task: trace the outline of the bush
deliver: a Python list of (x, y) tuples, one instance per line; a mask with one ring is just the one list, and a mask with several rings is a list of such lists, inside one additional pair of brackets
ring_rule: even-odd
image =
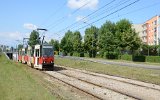
[(80, 55), (80, 57), (84, 57), (84, 52), (81, 52)]
[(0, 47), (0, 57), (2, 54), (2, 49)]
[(118, 59), (118, 53), (114, 52), (105, 52), (104, 54), (105, 58), (110, 59)]
[(79, 57), (79, 55), (76, 51), (75, 53), (74, 51), (73, 56)]
[(67, 53), (66, 52), (62, 52), (62, 56), (67, 56)]
[(78, 52), (74, 52), (73, 55), (73, 56), (80, 57), (84, 57), (84, 53), (83, 52), (79, 53)]
[(120, 59), (125, 60), (132, 61), (132, 55), (125, 54), (123, 55), (119, 55), (118, 59)]
[(89, 57), (92, 58), (93, 54), (92, 56), (92, 52), (89, 52)]
[(146, 61), (146, 57), (142, 55), (133, 55), (132, 58), (133, 61), (140, 62), (145, 62)]
[(104, 51), (99, 51), (99, 52), (98, 56), (102, 58), (104, 57)]
[(84, 53), (84, 57), (89, 57), (89, 54), (88, 53)]
[(146, 56), (146, 62), (149, 62), (160, 63), (160, 56)]
[(68, 54), (71, 56), (73, 56), (73, 52), (72, 52)]

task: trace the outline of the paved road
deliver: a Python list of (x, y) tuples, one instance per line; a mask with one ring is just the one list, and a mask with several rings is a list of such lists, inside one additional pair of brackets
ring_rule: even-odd
[(126, 63), (128, 62), (120, 62), (105, 60), (95, 59), (87, 58), (77, 57), (65, 56), (65, 58), (68, 58), (77, 60), (81, 60), (93, 62), (105, 64), (117, 65), (120, 66), (135, 67), (140, 68), (151, 69), (160, 70), (160, 66), (158, 65), (153, 65), (143, 64), (139, 64), (132, 62)]

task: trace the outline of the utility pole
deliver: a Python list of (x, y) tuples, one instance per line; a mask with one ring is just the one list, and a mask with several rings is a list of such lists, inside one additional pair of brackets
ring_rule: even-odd
[(149, 44), (148, 46), (148, 57), (149, 55)]
[(158, 56), (160, 56), (159, 54), (160, 52), (160, 38), (158, 38)]

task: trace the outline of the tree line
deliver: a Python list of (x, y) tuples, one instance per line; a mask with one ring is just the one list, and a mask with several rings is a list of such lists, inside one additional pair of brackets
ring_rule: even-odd
[(72, 55), (73, 53), (77, 53), (81, 54), (84, 53), (88, 53), (89, 55), (89, 57), (96, 57), (97, 53), (98, 54), (101, 56), (109, 55), (120, 54), (124, 52), (127, 52), (132, 54), (139, 50), (142, 44), (142, 42), (140, 38), (136, 32), (135, 29), (132, 28), (132, 24), (129, 20), (125, 19), (123, 19), (115, 23), (110, 21), (107, 21), (99, 28), (93, 25), (86, 29), (85, 30), (85, 34), (83, 38), (82, 37), (80, 32), (78, 31), (73, 32), (69, 30), (65, 33), (64, 37), (61, 40), (59, 44), (58, 41), (54, 41), (53, 38), (49, 43), (55, 46), (55, 50), (63, 52), (66, 56), (68, 54)]
[[(71, 56), (75, 54), (77, 54), (77, 56), (84, 56), (84, 54), (88, 54), (90, 58), (91, 57), (96, 57), (97, 55), (103, 57), (110, 58), (115, 57), (118, 55), (125, 54), (123, 53), (132, 54), (155, 55), (159, 54), (159, 50), (158, 52), (157, 50), (159, 46), (150, 46), (143, 44), (138, 34), (140, 33), (136, 33), (135, 29), (132, 28), (132, 24), (129, 20), (125, 19), (123, 19), (115, 23), (110, 21), (106, 21), (100, 28), (96, 28), (98, 27), (92, 25), (88, 28), (85, 29), (85, 34), (83, 38), (81, 34), (79, 31), (74, 31), (68, 30), (60, 41), (52, 39), (49, 42), (49, 44), (53, 45), (55, 51), (64, 55), (66, 55), (70, 54)], [(35, 45), (41, 42), (39, 38), (39, 34), (37, 31), (33, 30), (30, 35), (30, 37), (28, 43), (31, 46)], [(23, 46), (19, 45), (19, 48)]]

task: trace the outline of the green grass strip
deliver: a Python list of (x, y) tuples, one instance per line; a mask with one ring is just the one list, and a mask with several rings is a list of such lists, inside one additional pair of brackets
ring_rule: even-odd
[(121, 66), (113, 65), (108, 65), (97, 63), (85, 61), (69, 59), (65, 58), (56, 57), (55, 62), (55, 64), (60, 65), (61, 65), (74, 68), (81, 69), (94, 72), (99, 73), (111, 75), (123, 77), (133, 79), (142, 81), (156, 84), (160, 85), (160, 70), (155, 70), (139, 68), (128, 67), (124, 66), (125, 67)]
[(6, 58), (3, 54), (1, 57), (0, 55), (0, 100), (55, 100), (56, 98), (46, 89), (41, 85), (35, 81), (33, 77), (30, 73), (26, 71), (24, 65), (17, 63), (11, 61), (7, 59)]

